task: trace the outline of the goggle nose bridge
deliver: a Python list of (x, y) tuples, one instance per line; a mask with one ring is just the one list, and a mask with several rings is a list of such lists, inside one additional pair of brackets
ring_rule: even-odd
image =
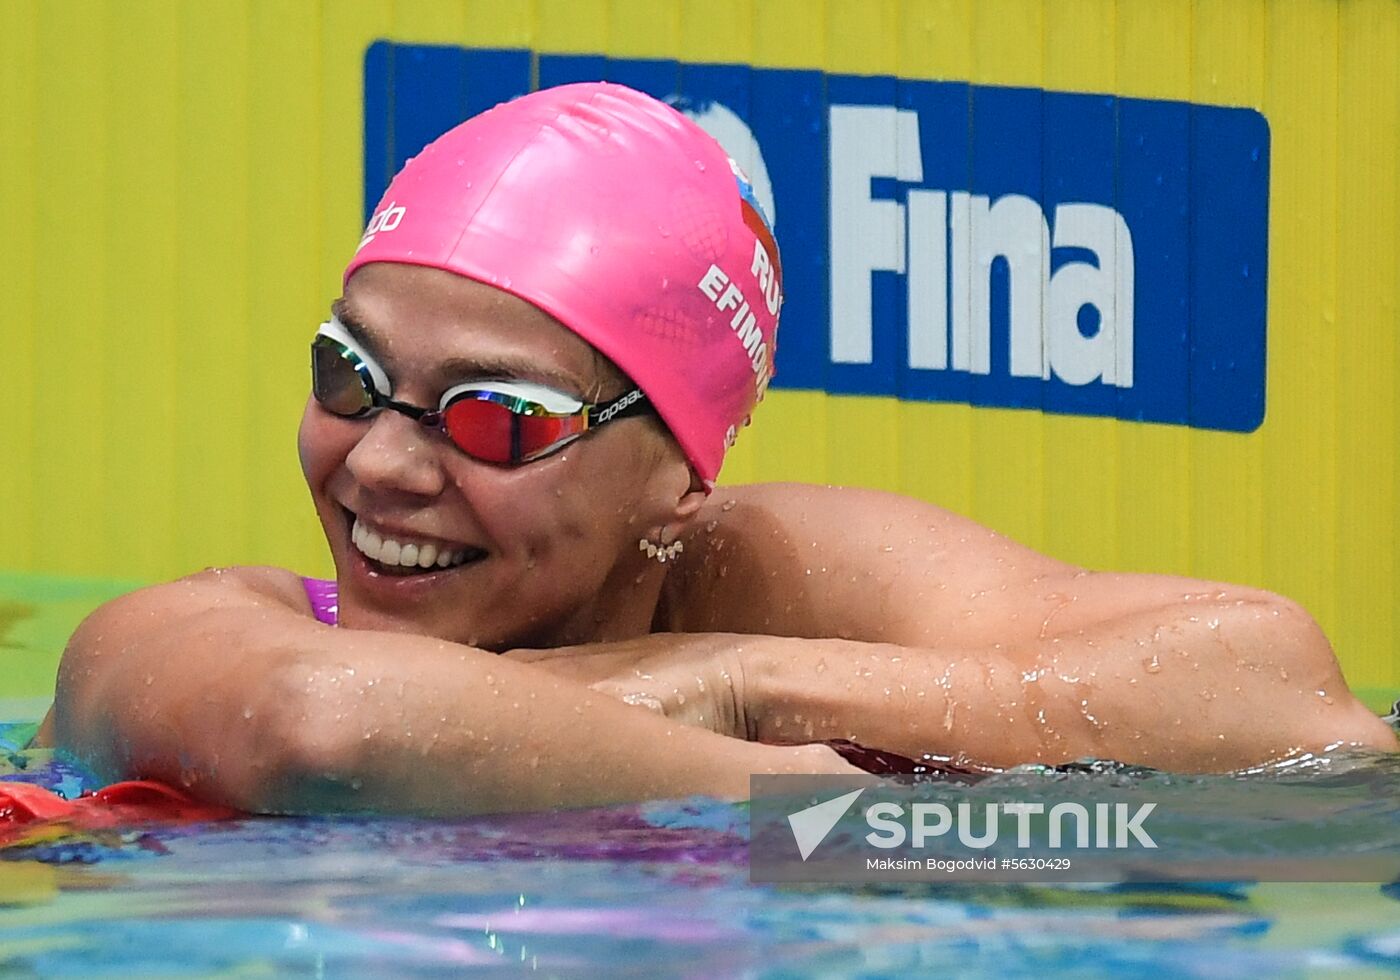
[(436, 409), (427, 409), (393, 399), (373, 389), (373, 400), (376, 408), (387, 408), (405, 416), (419, 423), (423, 428), (438, 431), (445, 429), (442, 410)]

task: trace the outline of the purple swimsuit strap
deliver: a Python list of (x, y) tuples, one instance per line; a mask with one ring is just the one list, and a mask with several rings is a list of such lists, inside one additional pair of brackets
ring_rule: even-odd
[(303, 585), (317, 620), (332, 627), (338, 624), (338, 590), (336, 580), (324, 580), (302, 577)]

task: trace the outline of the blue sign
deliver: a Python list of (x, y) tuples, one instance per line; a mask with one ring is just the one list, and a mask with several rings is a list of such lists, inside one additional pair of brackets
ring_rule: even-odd
[(673, 103), (714, 134), (747, 172), (775, 226), (786, 278), (775, 387), (1021, 408), (1249, 432), (1264, 419), (1269, 152), (1268, 122), (1255, 110), (1119, 97), (789, 70), (376, 42), (365, 58), (365, 212), (367, 220), (395, 171), (427, 142), (461, 120), (533, 88), (598, 78), (623, 83)]

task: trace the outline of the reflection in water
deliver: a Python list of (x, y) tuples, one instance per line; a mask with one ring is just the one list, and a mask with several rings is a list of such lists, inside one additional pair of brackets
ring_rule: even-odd
[[(971, 976), (1061, 970), (1079, 975), (1162, 973), (1192, 975), (1272, 974), (1400, 963), (1400, 911), (1394, 886), (1350, 884), (1074, 885), (896, 884), (851, 887), (750, 885), (747, 864), (748, 807), (699, 800), (451, 821), (365, 818), (282, 818), (82, 832), (56, 825), (36, 826), (0, 850), (0, 972), (55, 974), (249, 971), (411, 976), (478, 967), (546, 972), (717, 975), (756, 973), (953, 971)], [(1394, 757), (1310, 758), (1247, 777), (1175, 776), (1096, 763), (994, 776), (1008, 781), (1147, 781), (1245, 798), (1259, 785), (1287, 779), (1306, 800), (1360, 785), (1383, 804), (1365, 816), (1390, 833), (1400, 821), (1400, 766)], [(9, 774), (70, 790), (83, 777), (60, 758), (19, 749), (25, 728), (0, 726)], [(1228, 815), (1216, 830), (1229, 837)]]

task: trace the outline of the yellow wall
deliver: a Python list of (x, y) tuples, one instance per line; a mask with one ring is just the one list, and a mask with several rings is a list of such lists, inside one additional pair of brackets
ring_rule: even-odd
[(362, 55), (374, 38), (900, 75), (1256, 107), (1272, 130), (1267, 418), (1251, 435), (956, 405), (848, 398), (832, 413), (833, 395), (774, 391), (727, 466), (724, 480), (800, 479), (893, 487), (970, 514), (1034, 546), (1087, 565), (1196, 574), (1263, 585), (1303, 600), (1333, 636), (1354, 685), (1400, 684), (1400, 582), (1397, 578), (1397, 329), (1400, 319), (1400, 5), (1392, 0), (828, 0), (397, 0), (178, 2), (174, 0), (5, 0), (0, 9), (0, 267), (5, 406), (0, 433), (0, 569), (156, 579), (215, 563), (271, 562), (324, 572), (328, 566), (300, 480), (292, 437), (306, 387), (306, 339), (331, 298), (362, 221)]

